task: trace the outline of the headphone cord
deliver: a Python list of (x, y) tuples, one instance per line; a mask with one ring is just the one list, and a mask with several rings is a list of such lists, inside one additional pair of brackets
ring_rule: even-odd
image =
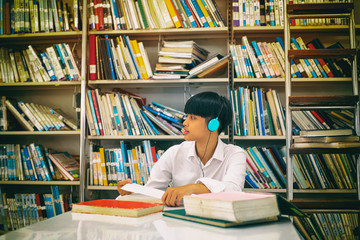
[(200, 162), (200, 166), (202, 173), (203, 178), (204, 176), (204, 171), (202, 165), (202, 161), (205, 156), (207, 149), (211, 134), (211, 130), (209, 134), (209, 135), (205, 148), (203, 156), (201, 158), (199, 164)]

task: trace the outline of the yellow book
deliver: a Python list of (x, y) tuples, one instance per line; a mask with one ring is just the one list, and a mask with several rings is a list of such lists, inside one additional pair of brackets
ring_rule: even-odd
[[(100, 168), (97, 168), (100, 170), (101, 167), (101, 172), (102, 176), (103, 186), (108, 186), (107, 174), (106, 171), (105, 154), (104, 148), (99, 148), (100, 152)], [(101, 183), (101, 179), (99, 178), (100, 183)]]
[(210, 16), (203, 3), (202, 0), (197, 0), (197, 2), (201, 10), (204, 15), (204, 16), (210, 27), (215, 27), (215, 26)]
[(132, 161), (134, 169), (136, 181), (137, 184), (141, 184), (141, 180), (140, 171), (139, 167), (137, 154), (135, 148), (133, 148), (132, 151)]
[(340, 156), (340, 154), (334, 154), (337, 160), (340, 167), (339, 172), (340, 170), (345, 178), (345, 181), (348, 187), (348, 189), (353, 189), (352, 183), (347, 172), (346, 171)]
[(97, 160), (99, 156), (99, 152), (93, 152), (93, 159), (92, 163), (93, 171), (93, 179), (94, 185), (99, 185), (98, 171)]
[(252, 101), (250, 98), (248, 103), (249, 109), (249, 116), (250, 132), (250, 136), (254, 136), (255, 135), (254, 128), (253, 113), (252, 105)]
[(125, 9), (124, 1), (120, 1), (121, 7), (124, 11), (123, 10), (124, 17), (123, 17), (126, 27), (127, 31), (128, 30), (130, 29), (130, 25), (129, 25), (127, 13)]
[(140, 73), (143, 79), (148, 79), (149, 77), (147, 73), (145, 65), (144, 60), (142, 57), (139, 46), (138, 45), (137, 40), (130, 40), (130, 42), (132, 46), (136, 59), (137, 62), (140, 68)]
[(170, 0), (164, 0), (167, 8), (171, 17), (172, 20), (176, 28), (178, 28), (182, 27), (182, 25), (180, 21), (181, 21), (178, 16), (179, 16), (176, 10), (173, 5), (172, 1)]

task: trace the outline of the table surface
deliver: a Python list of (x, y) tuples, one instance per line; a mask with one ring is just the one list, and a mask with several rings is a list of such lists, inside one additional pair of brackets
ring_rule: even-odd
[(229, 228), (223, 228), (166, 217), (159, 213), (157, 213), (138, 218), (133, 218), (112, 216), (108, 216), (93, 214), (84, 214), (67, 212), (58, 216), (48, 219), (0, 236), (0, 240), (5, 239), (39, 240), (44, 239), (48, 240), (55, 239), (77, 240), (84, 239), (92, 239), (96, 240), (105, 239), (131, 239), (152, 240), (159, 239), (174, 240), (172, 239), (199, 240), (203, 239), (210, 240), (234, 239), (248, 240), (263, 239), (270, 240), (279, 240), (300, 239), (293, 225), (288, 218), (281, 217), (279, 221), (252, 225), (240, 226)]

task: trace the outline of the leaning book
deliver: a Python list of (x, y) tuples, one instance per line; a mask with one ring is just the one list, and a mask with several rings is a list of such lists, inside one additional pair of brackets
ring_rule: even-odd
[(97, 200), (89, 201), (78, 203), (73, 204), (72, 208), (72, 212), (90, 214), (97, 214), (117, 216), (128, 217), (139, 217), (147, 215), (154, 213), (161, 212), (163, 209), (163, 203), (155, 203), (135, 201), (121, 201), (115, 200), (101, 199)]

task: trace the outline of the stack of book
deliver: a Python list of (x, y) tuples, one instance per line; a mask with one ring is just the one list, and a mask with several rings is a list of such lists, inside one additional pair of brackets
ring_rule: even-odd
[[(3, 115), (2, 121), (6, 121), (7, 128), (12, 124), (16, 124), (19, 123), (22, 127), (24, 129), (28, 131), (48, 131), (71, 130), (77, 130), (77, 126), (76, 123), (63, 114), (60, 109), (54, 109), (47, 106), (34, 103), (27, 103), (22, 101), (18, 101), (14, 99), (7, 99), (4, 97), (2, 97), (3, 101), (5, 98), (5, 108), (12, 114), (5, 114), (9, 118), (5, 119)], [(11, 115), (18, 121), (16, 123), (12, 123), (10, 116)], [(15, 130), (18, 130), (15, 126)]]
[(12, 196), (8, 196), (7, 193), (2, 193), (2, 189), (0, 187), (0, 202), (1, 224), (2, 230), (6, 231), (19, 229), (44, 220), (48, 219), (66, 212), (70, 211), (72, 207), (72, 194), (65, 193), (60, 195), (58, 186), (51, 186), (51, 193), (37, 194), (39, 193), (16, 193)]
[(175, 135), (181, 135), (182, 122), (185, 116), (185, 113), (161, 104), (154, 102), (145, 107), (145, 99), (130, 93), (110, 92), (102, 94), (98, 89), (94, 90), (88, 90), (86, 105), (86, 113), (89, 129), (91, 135), (103, 135), (107, 136), (126, 135), (160, 135), (164, 134)]
[(103, 37), (93, 35), (89, 35), (89, 62), (90, 66), (89, 76), (89, 80), (103, 79), (118, 80), (129, 79), (127, 80), (142, 79), (151, 79), (153, 74), (151, 68), (147, 53), (142, 42), (137, 42), (137, 40), (131, 40), (127, 35), (116, 37), (116, 39), (109, 38), (107, 34)]
[(80, 73), (77, 66), (77, 62), (72, 53), (70, 46), (65, 43), (59, 43), (47, 48), (39, 54), (37, 52), (30, 44), (27, 49), (20, 51), (14, 51), (5, 47), (0, 48), (0, 58), (1, 60), (0, 69), (3, 74), (0, 77), (0, 81), (5, 83), (28, 82), (45, 82), (52, 81), (75, 80), (80, 80)]
[(293, 147), (298, 148), (349, 148), (360, 147), (359, 136), (353, 136), (353, 129), (329, 129), (325, 130), (318, 130), (300, 131), (300, 136), (294, 138)]
[(233, 12), (233, 26), (238, 27), (268, 26), (284, 26), (284, 17), (283, 4), (287, 1), (280, 0), (274, 1), (262, 0), (232, 0)]
[(160, 50), (158, 54), (159, 55), (158, 62), (160, 64), (157, 64), (154, 73), (154, 79), (178, 79), (186, 77), (189, 73), (189, 69), (191, 69), (195, 67), (206, 60), (209, 53), (208, 51), (201, 47), (193, 41), (164, 41)]
[(206, 0), (202, 1), (188, 0), (140, 0), (136, 1), (132, 0), (90, 0), (89, 30), (114, 30), (147, 29), (185, 28), (196, 27), (223, 27), (227, 25), (217, 5), (215, 0)]
[(216, 77), (226, 72), (229, 60), (229, 55), (226, 55), (225, 57), (220, 54), (215, 54), (207, 58), (207, 60), (201, 63), (195, 67), (191, 69), (190, 68), (189, 74), (186, 78), (188, 79), (193, 78), (202, 78), (206, 77), (208, 78), (212, 77)]
[(56, 31), (56, 32), (74, 30), (81, 30), (81, 16), (82, 12), (79, 7), (82, 3), (78, 1), (72, 1), (72, 4), (67, 4), (68, 1), (42, 0), (37, 1), (31, 0), (21, 1), (1, 1), (0, 4), (0, 35), (4, 34), (27, 33), (49, 32)]
[(150, 172), (153, 166), (161, 156), (164, 151), (162, 150), (155, 150), (155, 147), (150, 145), (151, 144), (149, 140), (144, 140), (141, 145), (131, 147), (130, 144), (120, 140), (120, 148), (104, 148), (100, 146), (92, 145), (90, 147), (90, 185), (103, 186), (116, 186), (117, 182), (129, 178), (135, 183), (143, 185), (149, 180)]
[(261, 88), (238, 87), (240, 88), (230, 91), (230, 99), (235, 118), (234, 123), (234, 134), (242, 136), (263, 136), (270, 135), (285, 136), (285, 117), (284, 110), (276, 90), (271, 89), (265, 90)]
[(0, 151), (1, 160), (0, 165), (0, 180), (5, 181), (24, 181), (28, 180), (33, 181), (71, 180), (77, 180), (79, 177), (79, 162), (67, 153), (53, 153), (49, 152), (49, 149), (32, 143), (33, 144), (20, 146), (19, 144), (0, 144)]

